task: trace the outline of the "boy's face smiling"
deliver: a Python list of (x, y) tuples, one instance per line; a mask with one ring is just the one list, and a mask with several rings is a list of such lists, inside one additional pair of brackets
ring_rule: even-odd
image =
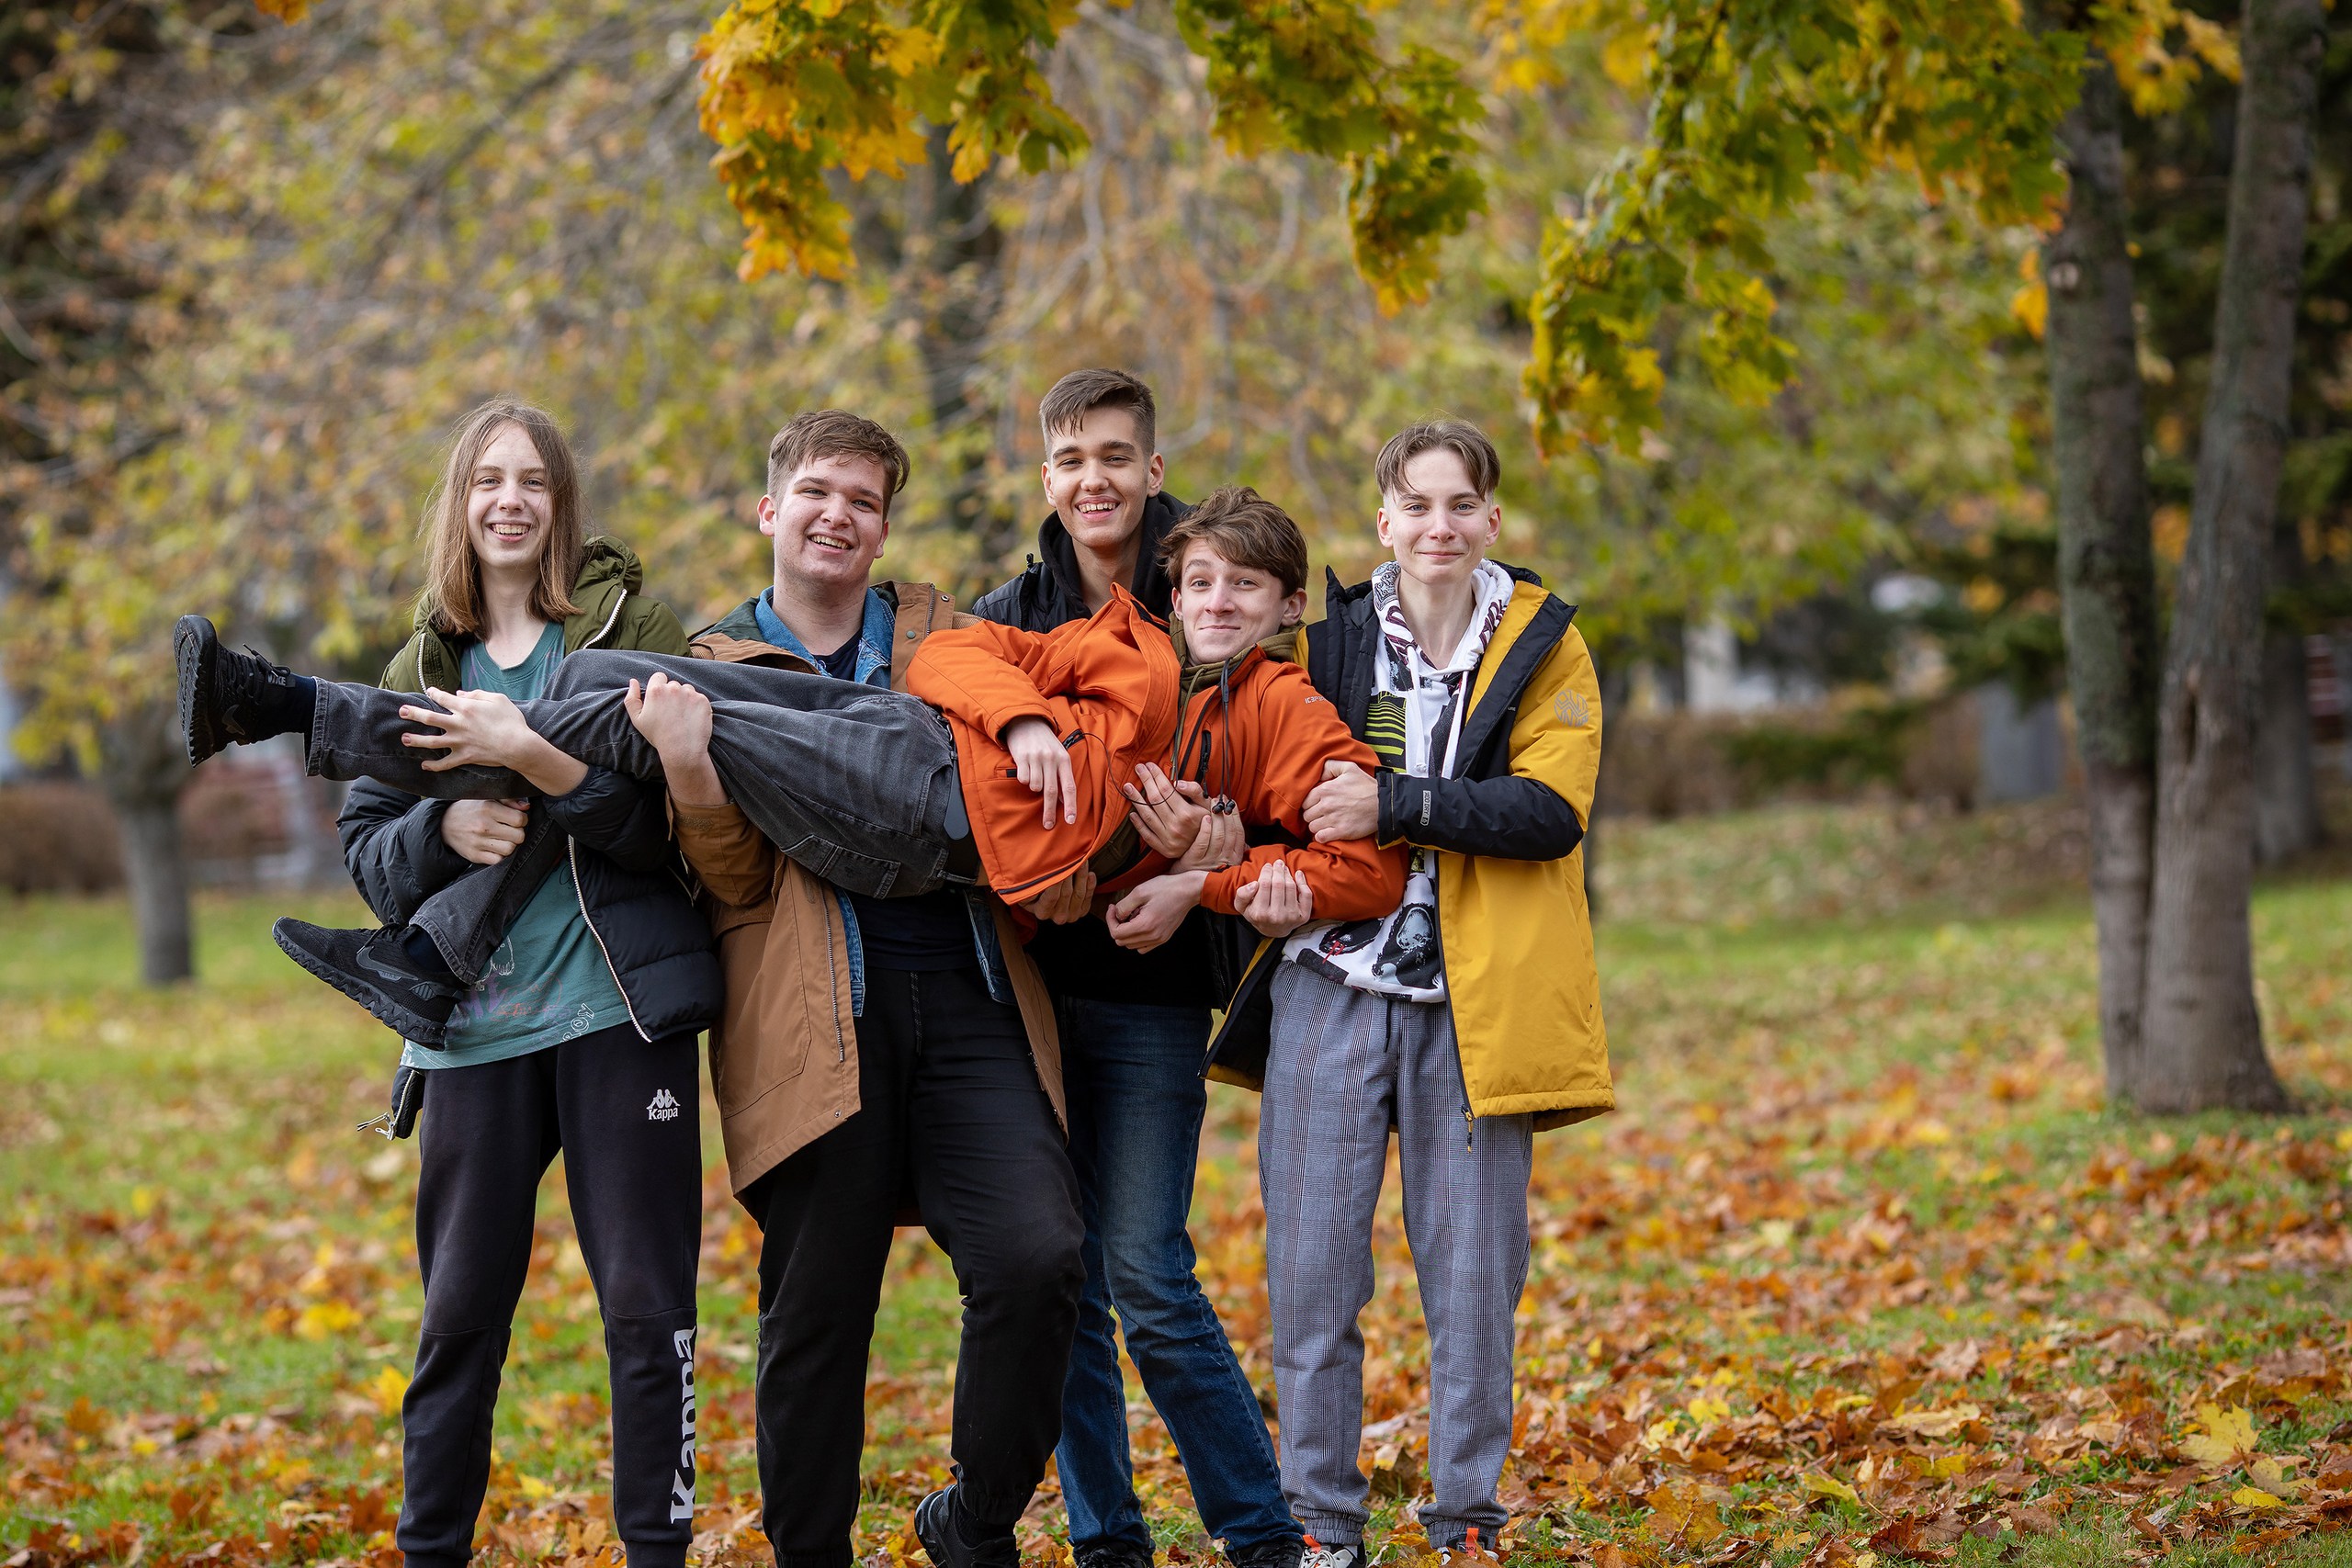
[(1187, 657), (1198, 663), (1221, 663), (1302, 618), (1306, 603), (1305, 588), (1286, 594), (1280, 578), (1272, 572), (1232, 562), (1204, 542), (1190, 546), (1173, 576), (1172, 617), (1183, 626)]
[(1145, 502), (1161, 489), (1164, 467), (1159, 455), (1143, 451), (1133, 411), (1122, 408), (1099, 408), (1089, 411), (1076, 426), (1051, 434), (1041, 471), (1045, 491), (1060, 521), (1082, 550), (1100, 556), (1119, 551), (1140, 529)]
[(1500, 504), (1477, 491), (1460, 456), (1448, 447), (1436, 446), (1417, 454), (1404, 467), (1401, 483), (1394, 493), (1386, 494), (1376, 518), (1381, 544), (1392, 549), (1401, 572), (1429, 589), (1450, 589), (1471, 577), (1500, 534)]
[(865, 586), (888, 535), (888, 475), (880, 463), (860, 456), (839, 455), (815, 457), (793, 472), (776, 495), (762, 497), (758, 511), (761, 532), (774, 537), (774, 564), (779, 588), (789, 579), (819, 590)]

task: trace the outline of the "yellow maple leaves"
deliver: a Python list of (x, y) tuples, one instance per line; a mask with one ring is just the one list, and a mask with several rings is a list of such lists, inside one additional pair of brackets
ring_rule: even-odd
[(2217, 1467), (2234, 1464), (2252, 1455), (2256, 1446), (2256, 1434), (2251, 1413), (2242, 1405), (2224, 1408), (2210, 1402), (2197, 1406), (2194, 1434), (2179, 1443), (2180, 1452), (2198, 1462)]

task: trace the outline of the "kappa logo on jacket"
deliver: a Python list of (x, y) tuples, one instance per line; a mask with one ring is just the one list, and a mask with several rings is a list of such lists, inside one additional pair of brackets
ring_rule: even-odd
[(680, 1103), (665, 1087), (658, 1090), (648, 1107), (648, 1121), (673, 1121), (679, 1114)]

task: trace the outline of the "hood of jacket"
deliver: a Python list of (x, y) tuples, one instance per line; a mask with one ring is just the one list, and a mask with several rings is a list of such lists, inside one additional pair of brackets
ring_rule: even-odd
[[(975, 603), (972, 611), (980, 617), (1040, 632), (1091, 615), (1083, 596), (1077, 546), (1057, 513), (1048, 513), (1038, 527), (1036, 551), (1023, 572)], [(1171, 583), (1159, 563), (1159, 546), (1170, 529), (1193, 508), (1163, 491), (1147, 498), (1143, 508), (1137, 563), (1127, 591), (1153, 615), (1167, 618), (1171, 605)]]
[[(1125, 589), (1114, 589), (1111, 601), (1090, 618), (1039, 634), (985, 620), (924, 638), (909, 671), (907, 690), (943, 711), (954, 735), (964, 800), (989, 882), (1001, 899), (1016, 904), (1064, 878), (1109, 847), (1128, 816), (1122, 788), (1136, 763), (1166, 756), (1176, 729), (1180, 670), (1166, 631)], [(1064, 833), (1040, 821), (1036, 796), (1019, 778), (1001, 738), (1012, 722), (1031, 716), (1048, 721), (1069, 748), (1086, 830)]]

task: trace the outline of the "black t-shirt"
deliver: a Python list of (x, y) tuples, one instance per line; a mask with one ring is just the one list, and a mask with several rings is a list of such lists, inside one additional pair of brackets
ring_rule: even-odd
[[(978, 962), (967, 901), (961, 892), (948, 888), (911, 897), (879, 899), (850, 895), (867, 967), (933, 973), (977, 965)], [(861, 639), (854, 635), (831, 653), (814, 655), (822, 672), (838, 680), (854, 680)]]

